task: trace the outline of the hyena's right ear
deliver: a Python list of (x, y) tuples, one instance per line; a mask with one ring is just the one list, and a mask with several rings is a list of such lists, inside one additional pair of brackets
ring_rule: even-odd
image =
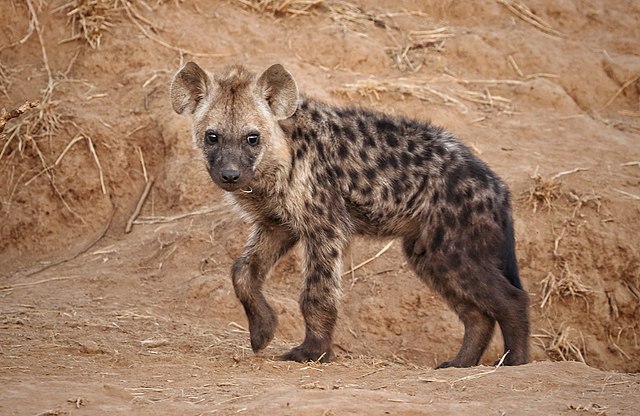
[(194, 62), (188, 62), (182, 67), (174, 77), (170, 86), (170, 95), (173, 108), (178, 114), (182, 114), (187, 109), (190, 115), (194, 113), (198, 105), (205, 97), (210, 87), (211, 83), (209, 76)]
[(296, 112), (298, 101), (298, 90), (296, 82), (290, 73), (281, 64), (274, 64), (265, 71), (257, 80), (257, 85), (270, 107), (272, 112), (277, 120), (283, 120), (292, 116)]

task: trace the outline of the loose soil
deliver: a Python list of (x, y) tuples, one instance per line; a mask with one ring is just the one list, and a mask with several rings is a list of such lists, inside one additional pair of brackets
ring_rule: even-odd
[[(640, 4), (635, 1), (544, 0), (463, 2), (447, 1), (259, 2), (253, 1), (0, 1), (0, 108), (15, 109), (27, 101), (40, 101), (40, 106), (7, 122), (0, 144), (0, 415), (191, 414), (269, 413), (298, 415), (389, 414), (635, 414), (640, 404), (640, 83)], [(189, 59), (210, 70), (240, 62), (259, 72), (277, 61), (290, 70), (304, 92), (337, 104), (352, 104), (433, 121), (455, 133), (495, 169), (512, 188), (520, 273), (531, 296), (532, 364), (512, 368), (491, 366), (503, 354), (498, 330), (479, 368), (432, 370), (434, 364), (454, 355), (462, 339), (462, 325), (444, 303), (409, 271), (396, 242), (374, 259), (388, 241), (355, 240), (344, 259), (345, 269), (375, 259), (343, 277), (344, 295), (335, 342), (336, 362), (327, 365), (284, 362), (273, 359), (302, 340), (304, 329), (296, 298), (302, 284), (298, 250), (281, 260), (265, 289), (281, 320), (274, 342), (256, 357), (250, 350), (244, 313), (233, 293), (228, 270), (240, 253), (249, 228), (225, 204), (192, 148), (188, 121), (172, 112), (167, 87), (174, 72)], [(287, 3), (278, 12), (263, 5)], [(131, 224), (132, 215), (141, 200), (141, 211)]]

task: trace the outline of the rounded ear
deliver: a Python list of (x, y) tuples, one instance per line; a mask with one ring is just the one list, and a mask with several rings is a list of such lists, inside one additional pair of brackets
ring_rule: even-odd
[(270, 67), (258, 78), (257, 85), (270, 107), (272, 112), (277, 120), (282, 120), (290, 117), (296, 112), (298, 101), (298, 90), (296, 82), (290, 73), (281, 64), (275, 64)]
[(211, 83), (208, 75), (194, 62), (188, 62), (177, 72), (172, 81), (170, 87), (170, 95), (173, 108), (178, 114), (182, 114), (187, 109), (191, 115), (194, 113), (198, 105), (205, 97), (210, 87)]

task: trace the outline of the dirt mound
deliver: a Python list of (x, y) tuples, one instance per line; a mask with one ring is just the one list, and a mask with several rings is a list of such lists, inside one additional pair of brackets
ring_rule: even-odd
[[(57, 3), (28, 1), (4, 3), (0, 44), (0, 108), (14, 109), (30, 100), (41, 104), (8, 121), (0, 139), (0, 340), (1, 414), (195, 413), (266, 409), (293, 414), (360, 414), (375, 404), (378, 413), (467, 413), (470, 409), (539, 414), (543, 397), (546, 413), (568, 410), (627, 415), (637, 405), (638, 377), (606, 371), (640, 372), (640, 243), (640, 23), (640, 5), (631, 1), (592, 3), (544, 0), (477, 2), (408, 1), (230, 2), (146, 2), (86, 0)], [(344, 276), (345, 294), (336, 341), (337, 363), (326, 366), (283, 363), (270, 359), (301, 340), (304, 331), (295, 293), (302, 286), (296, 252), (280, 262), (266, 291), (281, 317), (276, 339), (260, 358), (250, 353), (242, 309), (234, 296), (229, 277), (230, 263), (241, 251), (248, 229), (222, 202), (191, 147), (187, 121), (172, 114), (166, 90), (172, 74), (188, 59), (210, 69), (239, 61), (258, 71), (277, 61), (289, 68), (304, 92), (335, 103), (354, 103), (436, 122), (460, 136), (510, 184), (515, 206), (517, 246), (522, 278), (532, 298), (532, 364), (516, 368), (433, 371), (428, 368), (453, 354), (460, 342), (463, 328), (451, 311), (409, 272), (396, 242), (368, 264)], [(388, 243), (357, 239), (344, 261), (348, 268), (375, 257)], [(501, 356), (501, 341), (497, 335), (483, 361), (488, 365)]]

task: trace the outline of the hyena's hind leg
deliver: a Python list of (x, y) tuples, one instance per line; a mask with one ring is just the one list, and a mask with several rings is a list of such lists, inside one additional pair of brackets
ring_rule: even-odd
[[(461, 348), (455, 357), (438, 365), (437, 368), (450, 367), (467, 367), (477, 365), (492, 338), (496, 321), (500, 324), (505, 340), (505, 346), (510, 352), (504, 364), (520, 364), (525, 362), (528, 356), (528, 321), (526, 311), (526, 293), (510, 284), (497, 268), (483, 262), (488, 262), (484, 257), (476, 261), (469, 259), (462, 249), (457, 249), (455, 244), (449, 244), (449, 250), (436, 250), (434, 245), (438, 245), (439, 236), (435, 235), (429, 239), (423, 234), (416, 237), (405, 237), (403, 245), (404, 251), (409, 263), (418, 276), (439, 293), (458, 315), (464, 326), (464, 336)], [(527, 323), (523, 328), (522, 322)]]
[(449, 303), (457, 314), (464, 326), (464, 335), (461, 348), (455, 357), (451, 360), (442, 362), (436, 366), (436, 368), (459, 367), (468, 367), (478, 365), (482, 356), (493, 336), (496, 320), (489, 316), (479, 308), (463, 300), (454, 301), (447, 299)]
[(232, 278), (235, 292), (242, 304), (246, 313), (249, 326), (251, 346), (254, 352), (258, 352), (267, 346), (274, 336), (278, 321), (276, 313), (266, 300), (262, 292), (262, 287), (271, 270), (278, 260), (296, 244), (297, 238), (292, 235), (283, 227), (271, 224), (264, 226), (260, 224), (254, 224), (247, 244), (242, 255), (235, 261), (232, 267)]
[(508, 280), (501, 275), (497, 278), (491, 279), (489, 284), (485, 290), (490, 291), (494, 296), (490, 299), (485, 299), (486, 304), (482, 305), (493, 314), (497, 320), (502, 332), (504, 343), (504, 352), (507, 354), (504, 360), (504, 365), (517, 365), (526, 364), (529, 360), (529, 343), (530, 329), (528, 309), (529, 307), (529, 296), (525, 291), (512, 285)]

